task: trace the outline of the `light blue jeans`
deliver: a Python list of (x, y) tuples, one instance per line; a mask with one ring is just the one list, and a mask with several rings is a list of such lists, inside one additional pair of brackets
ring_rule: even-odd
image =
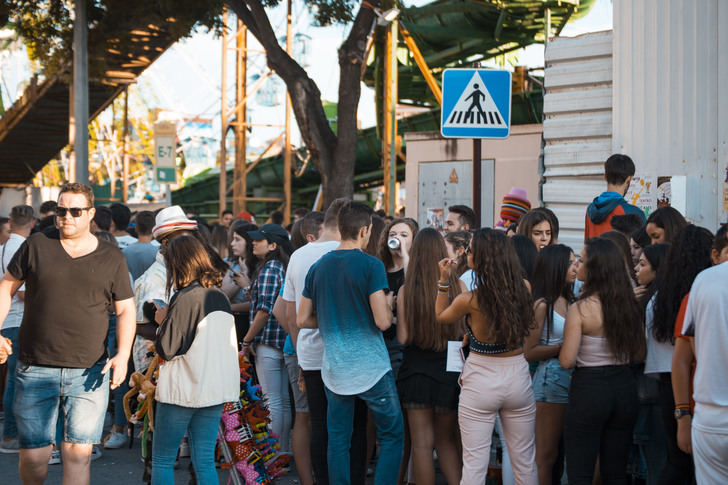
[(255, 359), (256, 371), (262, 391), (267, 401), (271, 421), (270, 426), (272, 431), (279, 436), (280, 452), (289, 452), (290, 435), (292, 419), (289, 391), (289, 378), (283, 352), (276, 348), (262, 344), (255, 347)]
[(381, 446), (376, 468), (374, 485), (389, 485), (396, 482), (403, 453), (404, 427), (402, 414), (393, 374), (390, 370), (369, 390), (357, 395), (342, 395), (336, 394), (327, 388), (325, 389), (328, 402), (327, 414), (328, 432), (328, 448), (327, 455), (330, 484), (349, 485), (351, 481), (349, 452), (350, 448), (356, 397), (364, 400), (375, 422), (377, 437)]
[(16, 438), (18, 433), (13, 407), (13, 402), (15, 394), (15, 376), (19, 349), (18, 342), (19, 326), (13, 328), (3, 329), (0, 333), (3, 337), (10, 339), (12, 343), (12, 354), (8, 357), (7, 364), (8, 370), (7, 381), (2, 402), (5, 416), (4, 418), (3, 433), (4, 438)]
[(157, 402), (153, 440), (152, 463), (152, 485), (167, 485), (174, 484), (174, 466), (178, 448), (186, 431), (188, 432), (191, 459), (199, 485), (218, 485), (219, 481), (215, 467), (214, 454), (220, 420), (222, 415), (223, 404), (200, 408), (191, 408)]

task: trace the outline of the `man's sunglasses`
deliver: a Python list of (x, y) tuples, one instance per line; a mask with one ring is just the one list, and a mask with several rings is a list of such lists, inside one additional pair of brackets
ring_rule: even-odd
[(78, 218), (82, 215), (83, 211), (88, 210), (94, 207), (81, 207), (83, 208), (75, 207), (69, 208), (58, 206), (56, 208), (56, 215), (61, 218), (65, 217), (68, 212), (70, 211), (72, 217)]

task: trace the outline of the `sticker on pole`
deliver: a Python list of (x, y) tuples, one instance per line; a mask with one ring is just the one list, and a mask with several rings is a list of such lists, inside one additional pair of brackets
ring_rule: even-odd
[(509, 71), (478, 69), (446, 69), (443, 73), (442, 91), (441, 134), (448, 138), (505, 138), (509, 136), (511, 116), (511, 75)]

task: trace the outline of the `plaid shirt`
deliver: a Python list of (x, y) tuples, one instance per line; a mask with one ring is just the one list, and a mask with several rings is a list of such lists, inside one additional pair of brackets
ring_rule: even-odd
[(268, 314), (268, 319), (262, 331), (255, 337), (254, 342), (283, 350), (286, 334), (272, 313), (273, 307), (285, 279), (285, 271), (282, 263), (277, 260), (272, 260), (265, 263), (253, 284), (250, 293), (250, 324), (252, 325), (257, 312), (262, 310)]

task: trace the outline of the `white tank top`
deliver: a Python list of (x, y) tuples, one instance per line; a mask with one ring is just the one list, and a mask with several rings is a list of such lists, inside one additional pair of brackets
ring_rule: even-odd
[(564, 327), (566, 319), (555, 311), (552, 311), (553, 319), (553, 327), (549, 332), (548, 325), (548, 321), (544, 322), (542, 333), (540, 340), (540, 345), (557, 345), (563, 343)]

